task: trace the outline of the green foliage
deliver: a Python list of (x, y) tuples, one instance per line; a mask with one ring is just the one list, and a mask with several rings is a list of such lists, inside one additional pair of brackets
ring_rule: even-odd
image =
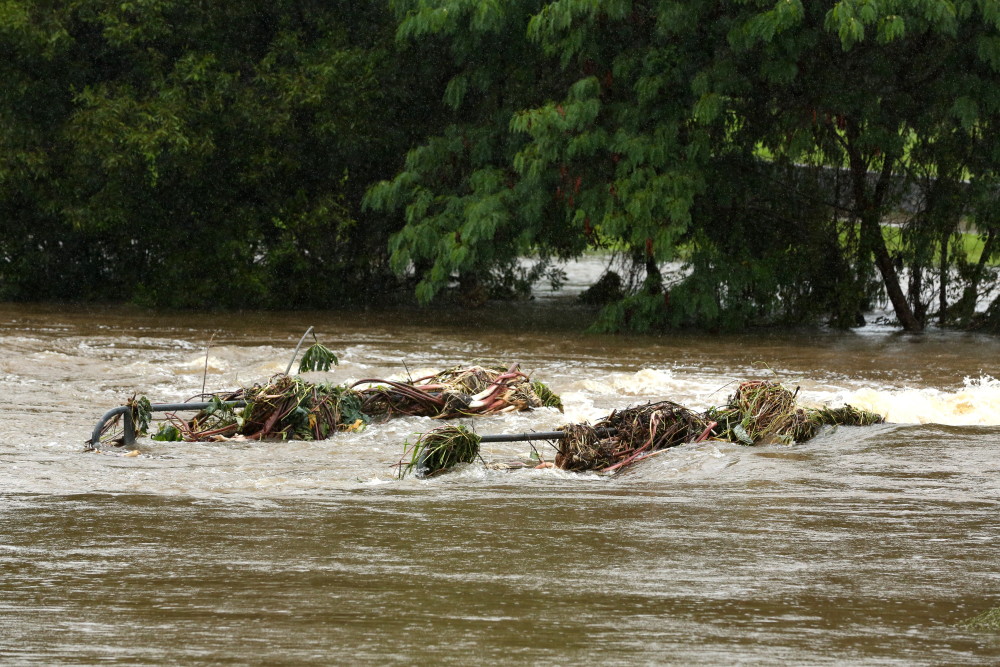
[[(456, 111), (454, 122), (408, 155), (404, 169), (394, 180), (380, 183), (368, 193), (367, 204), (377, 210), (405, 212), (407, 226), (390, 242), (393, 269), (402, 273), (413, 271), (420, 278), (416, 296), (426, 302), (467, 273), (511, 262), (524, 253), (557, 258), (575, 257), (587, 248), (613, 244), (649, 248), (658, 260), (667, 260), (689, 224), (691, 203), (705, 186), (698, 167), (709, 128), (685, 127), (695, 95), (684, 90), (688, 67), (671, 60), (678, 48), (665, 46), (662, 58), (644, 58), (628, 47), (637, 38), (645, 46), (658, 29), (674, 33), (675, 19), (629, 3), (507, 2), (484, 24), (468, 3), (455, 1), (412, 6), (401, 23), (400, 34), (408, 39), (430, 35), (444, 39), (459, 68), (444, 94)], [(702, 100), (704, 125), (712, 125), (711, 102)], [(685, 45), (698, 50), (698, 35), (688, 35)], [(639, 105), (633, 97), (635, 90), (646, 91)], [(480, 94), (469, 100), (472, 81)], [(500, 45), (493, 36), (499, 31), (506, 36)]]
[(671, 328), (671, 317), (667, 307), (668, 301), (665, 295), (640, 292), (628, 296), (603, 308), (598, 317), (589, 330), (594, 333), (612, 333), (624, 331), (643, 333)]
[(337, 393), (337, 409), (340, 415), (341, 423), (353, 430), (361, 430), (373, 421), (372, 417), (362, 411), (363, 403), (363, 399), (358, 393), (341, 388)]
[(0, 140), (0, 216), (8, 222), (0, 232), (0, 298), (132, 299), (147, 305), (244, 307), (320, 305), (362, 297), (388, 283), (386, 240), (399, 222), (371, 217), (360, 211), (360, 197), (369, 183), (392, 169), (430, 103), (418, 83), (411, 86), (405, 101), (395, 90), (407, 73), (392, 46), (393, 17), (382, 1), (339, 5), (280, 2), (200, 5), (167, 0), (118, 4), (87, 0), (53, 5), (14, 1), (0, 8), (0, 74), (5, 82), (0, 99), (5, 131)]
[(544, 407), (554, 407), (563, 413), (563, 405), (560, 397), (556, 394), (544, 383), (540, 381), (532, 381), (531, 387), (541, 401)]
[[(469, 302), (521, 296), (537, 279), (556, 279), (552, 263), (597, 248), (615, 248), (647, 274), (600, 316), (599, 330), (648, 330), (689, 325), (728, 328), (826, 318), (839, 326), (850, 324), (878, 293), (886, 293), (904, 327), (919, 330), (936, 306), (941, 320), (966, 322), (989, 274), (998, 226), (995, 195), (1000, 163), (1000, 2), (990, 0), (749, 0), (737, 3), (615, 0), (400, 0), (346, 4), (273, 2), (196, 4), (174, 1), (46, 3), (13, 0), (0, 5), (0, 119), (0, 298), (125, 299), (156, 306), (288, 307), (367, 299), (404, 277), (424, 303), (455, 289)], [(844, 170), (844, 194), (797, 181), (787, 190), (793, 164)], [(949, 250), (970, 221), (989, 246), (984, 263), (964, 263)], [(683, 281), (665, 287), (658, 267), (682, 256), (690, 272)], [(915, 191), (921, 205), (902, 216), (898, 204), (906, 192)], [(890, 218), (899, 225), (898, 246), (880, 224)], [(959, 316), (947, 301), (959, 286), (963, 294)]]
[(155, 441), (170, 442), (178, 442), (183, 441), (183, 437), (179, 429), (174, 425), (168, 422), (163, 422), (156, 433), (151, 436), (151, 439)]
[(149, 399), (144, 396), (134, 397), (128, 401), (127, 405), (129, 406), (131, 413), (131, 417), (136, 436), (141, 436), (146, 434), (152, 417), (152, 408)]
[(320, 343), (316, 343), (308, 348), (303, 355), (301, 359), (298, 371), (300, 373), (311, 371), (320, 371), (324, 372), (329, 371), (332, 366), (339, 364), (338, 360), (335, 354)]

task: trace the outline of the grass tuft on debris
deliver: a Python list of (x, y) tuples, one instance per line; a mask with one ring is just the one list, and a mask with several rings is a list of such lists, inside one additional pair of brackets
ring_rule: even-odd
[(884, 422), (884, 418), (876, 413), (859, 409), (849, 405), (836, 408), (824, 408), (816, 409), (799, 407), (796, 401), (798, 388), (792, 391), (775, 381), (749, 381), (740, 384), (735, 393), (730, 397), (726, 406), (710, 409), (705, 413), (707, 418), (718, 423), (719, 428), (714, 431), (716, 438), (750, 446), (760, 444), (788, 444), (807, 441), (816, 435), (823, 425), (870, 425)]
[(413, 444), (407, 442), (404, 447), (403, 459), (399, 464), (399, 477), (401, 478), (412, 472), (419, 478), (433, 475), (462, 463), (472, 463), (479, 455), (481, 438), (467, 427), (460, 425), (449, 425), (434, 429), (419, 436)]

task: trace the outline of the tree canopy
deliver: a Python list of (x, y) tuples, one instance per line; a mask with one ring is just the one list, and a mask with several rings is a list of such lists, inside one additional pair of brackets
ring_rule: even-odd
[[(125, 299), (153, 305), (247, 307), (326, 306), (372, 295), (413, 278), (417, 299), (431, 302), (458, 285), (463, 292), (509, 296), (545, 274), (557, 262), (595, 250), (614, 253), (631, 269), (620, 290), (597, 318), (596, 329), (644, 331), (681, 326), (720, 328), (823, 320), (852, 327), (876, 301), (887, 300), (904, 329), (920, 330), (932, 319), (965, 327), (979, 321), (975, 305), (996, 281), (998, 143), (992, 130), (1000, 117), (1000, 0), (746, 0), (738, 3), (715, 0), (401, 0), (348, 3), (179, 2), (172, 0), (33, 2), (14, 0), (0, 5), (0, 119), (0, 299)], [(985, 316), (1000, 328), (1000, 301)], [(669, 261), (684, 264), (679, 274), (665, 275)], [(539, 262), (529, 271), (520, 262), (527, 256)]]
[[(391, 241), (395, 268), (415, 267), (422, 277), (417, 295), (429, 300), (456, 276), (524, 253), (572, 257), (588, 247), (613, 248), (631, 256), (648, 274), (639, 291), (607, 309), (601, 322), (608, 328), (645, 328), (693, 323), (714, 326), (811, 318), (824, 311), (834, 323), (851, 323), (879, 291), (884, 291), (904, 328), (921, 329), (927, 316), (927, 276), (935, 256), (944, 258), (961, 220), (975, 218), (976, 229), (990, 237), (993, 221), (972, 204), (974, 190), (991, 201), (997, 153), (988, 128), (996, 117), (1000, 4), (986, 0), (895, 2), (856, 0), (804, 4), (798, 1), (585, 1), (482, 3), (442, 0), (400, 3), (400, 39), (441, 39), (451, 50), (457, 70), (444, 96), (463, 115), (410, 154), (403, 172), (372, 189), (368, 203), (382, 210), (404, 210), (408, 226)], [(691, 272), (665, 295), (657, 266), (679, 256), (688, 260)], [(900, 197), (915, 190), (919, 201), (910, 218), (887, 230), (882, 226), (900, 207)], [(946, 296), (950, 265), (945, 258), (938, 264), (938, 292)], [(844, 182), (844, 196), (830, 200), (830, 181)], [(947, 206), (941, 191), (970, 195)], [(501, 50), (485, 48), (502, 34)], [(471, 85), (481, 97), (467, 97)], [(525, 74), (537, 85), (524, 87)]]
[(411, 84), (405, 102), (397, 91), (405, 84), (394, 48), (392, 15), (383, 3), (239, 2), (207, 3), (147, 0), (126, 3), (80, 0), (54, 3), (6, 2), (0, 8), (0, 73), (5, 83), (0, 93), (0, 111), (5, 129), (0, 148), (0, 213), (4, 226), (0, 241), (0, 292), (8, 298), (124, 298), (157, 305), (246, 307), (326, 304), (358, 293), (372, 275), (386, 274), (385, 238), (396, 222), (361, 212), (358, 201), (369, 183), (398, 165), (398, 156), (417, 136), (414, 115), (438, 104)]

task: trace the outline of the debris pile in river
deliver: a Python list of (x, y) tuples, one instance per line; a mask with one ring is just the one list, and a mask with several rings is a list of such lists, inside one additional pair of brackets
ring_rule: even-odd
[[(209, 407), (200, 411), (190, 420), (179, 419), (176, 413), (169, 415), (169, 424), (153, 439), (196, 441), (222, 440), (236, 437), (249, 440), (295, 439), (306, 440), (323, 440), (338, 431), (357, 430), (372, 420), (360, 411), (361, 399), (358, 393), (341, 386), (324, 383), (310, 383), (298, 377), (281, 374), (272, 378), (270, 382), (239, 390), (224, 396), (213, 396)], [(236, 408), (226, 403), (241, 400), (247, 402), (244, 408)]]
[(670, 400), (614, 411), (595, 425), (583, 424), (569, 424), (561, 428), (567, 435), (557, 442), (556, 467), (566, 470), (600, 470), (609, 472), (623, 467), (657, 451), (707, 436), (709, 425), (703, 417)]
[(804, 409), (796, 405), (797, 388), (794, 393), (775, 381), (747, 381), (739, 385), (735, 393), (730, 397), (726, 406), (708, 410), (706, 414), (719, 425), (718, 438), (726, 440), (751, 445), (767, 442), (787, 442), (808, 440), (815, 433)]
[(380, 379), (361, 379), (350, 387), (369, 386), (358, 391), (362, 398), (362, 411), (378, 420), (401, 416), (422, 416), (446, 418), (528, 410), (540, 407), (555, 407), (562, 410), (561, 400), (541, 382), (532, 382), (516, 363), (509, 366), (486, 366), (456, 367), (408, 382), (402, 382)]
[[(710, 439), (746, 445), (803, 442), (815, 436), (823, 425), (852, 425), (865, 426), (884, 422), (881, 415), (847, 405), (835, 408), (801, 408), (796, 401), (797, 394), (775, 381), (750, 381), (740, 384), (725, 406), (711, 408), (703, 413), (696, 413), (676, 403), (665, 401), (617, 410), (595, 424), (568, 424), (559, 428), (554, 466), (564, 470), (614, 472), (673, 446)], [(469, 430), (436, 429), (419, 437), (412, 446), (407, 443), (404, 458), (409, 455), (411, 463), (401, 464), (400, 473), (432, 474), (458, 463), (472, 461), (478, 454), (481, 437)]]
[[(529, 410), (545, 406), (563, 409), (560, 400), (544, 383), (532, 380), (515, 365), (456, 367), (415, 380), (401, 381), (373, 378), (362, 379), (349, 386), (309, 382), (297, 376), (278, 374), (266, 383), (210, 396), (206, 407), (189, 419), (170, 412), (153, 439), (169, 441), (216, 441), (229, 439), (268, 440), (321, 440), (339, 431), (359, 430), (368, 424), (403, 416), (424, 416), (442, 419)], [(145, 433), (151, 417), (150, 402), (144, 397), (133, 397), (128, 404), (137, 434)], [(123, 442), (123, 425), (118, 417), (106, 425), (101, 437), (102, 442)], [(308, 350), (302, 364), (310, 357)]]
[(717, 422), (719, 430), (714, 430), (715, 439), (729, 441), (746, 445), (804, 442), (814, 437), (823, 425), (848, 425), (865, 426), (884, 422), (884, 418), (877, 413), (861, 410), (849, 405), (836, 408), (817, 408), (800, 407), (796, 401), (798, 389), (793, 392), (776, 381), (747, 381), (740, 385), (723, 408), (711, 408), (705, 413), (706, 419)]

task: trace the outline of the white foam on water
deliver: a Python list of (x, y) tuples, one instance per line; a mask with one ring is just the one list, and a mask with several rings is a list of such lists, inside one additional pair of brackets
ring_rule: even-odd
[[(205, 372), (206, 366), (206, 355), (203, 353), (195, 357), (189, 358), (182, 362), (175, 363), (174, 372), (178, 374), (199, 374)], [(209, 355), (207, 365), (207, 371), (213, 373), (222, 373), (229, 369), (230, 364), (219, 356)]]
[(564, 410), (563, 414), (565, 423), (580, 423), (597, 421), (607, 415), (607, 411), (596, 407), (591, 397), (584, 391), (565, 391), (560, 396)]
[[(798, 399), (804, 404), (816, 407), (823, 405), (836, 406), (848, 404), (882, 414), (890, 423), (932, 423), (950, 425), (1000, 425), (1000, 380), (989, 376), (966, 378), (962, 388), (951, 391), (928, 387), (920, 388), (863, 387), (852, 388), (823, 385), (802, 391)], [(693, 409), (722, 404), (735, 387), (719, 387), (719, 377), (705, 378), (676, 373), (668, 369), (644, 368), (632, 373), (611, 373), (599, 379), (583, 379), (571, 384), (571, 390), (562, 393), (568, 422), (597, 421), (608, 412), (595, 404), (594, 398), (624, 396), (647, 400), (673, 400)]]
[(843, 402), (859, 408), (871, 410), (883, 415), (890, 423), (906, 423), (958, 425), (1000, 425), (1000, 381), (990, 376), (977, 378), (965, 378), (963, 388), (953, 391), (943, 391), (932, 388), (909, 388), (890, 390), (863, 388), (844, 395)]
[(644, 368), (632, 373), (610, 373), (602, 379), (583, 379), (575, 382), (573, 387), (591, 393), (610, 395), (642, 396), (673, 391), (678, 388), (679, 382), (671, 370)]

